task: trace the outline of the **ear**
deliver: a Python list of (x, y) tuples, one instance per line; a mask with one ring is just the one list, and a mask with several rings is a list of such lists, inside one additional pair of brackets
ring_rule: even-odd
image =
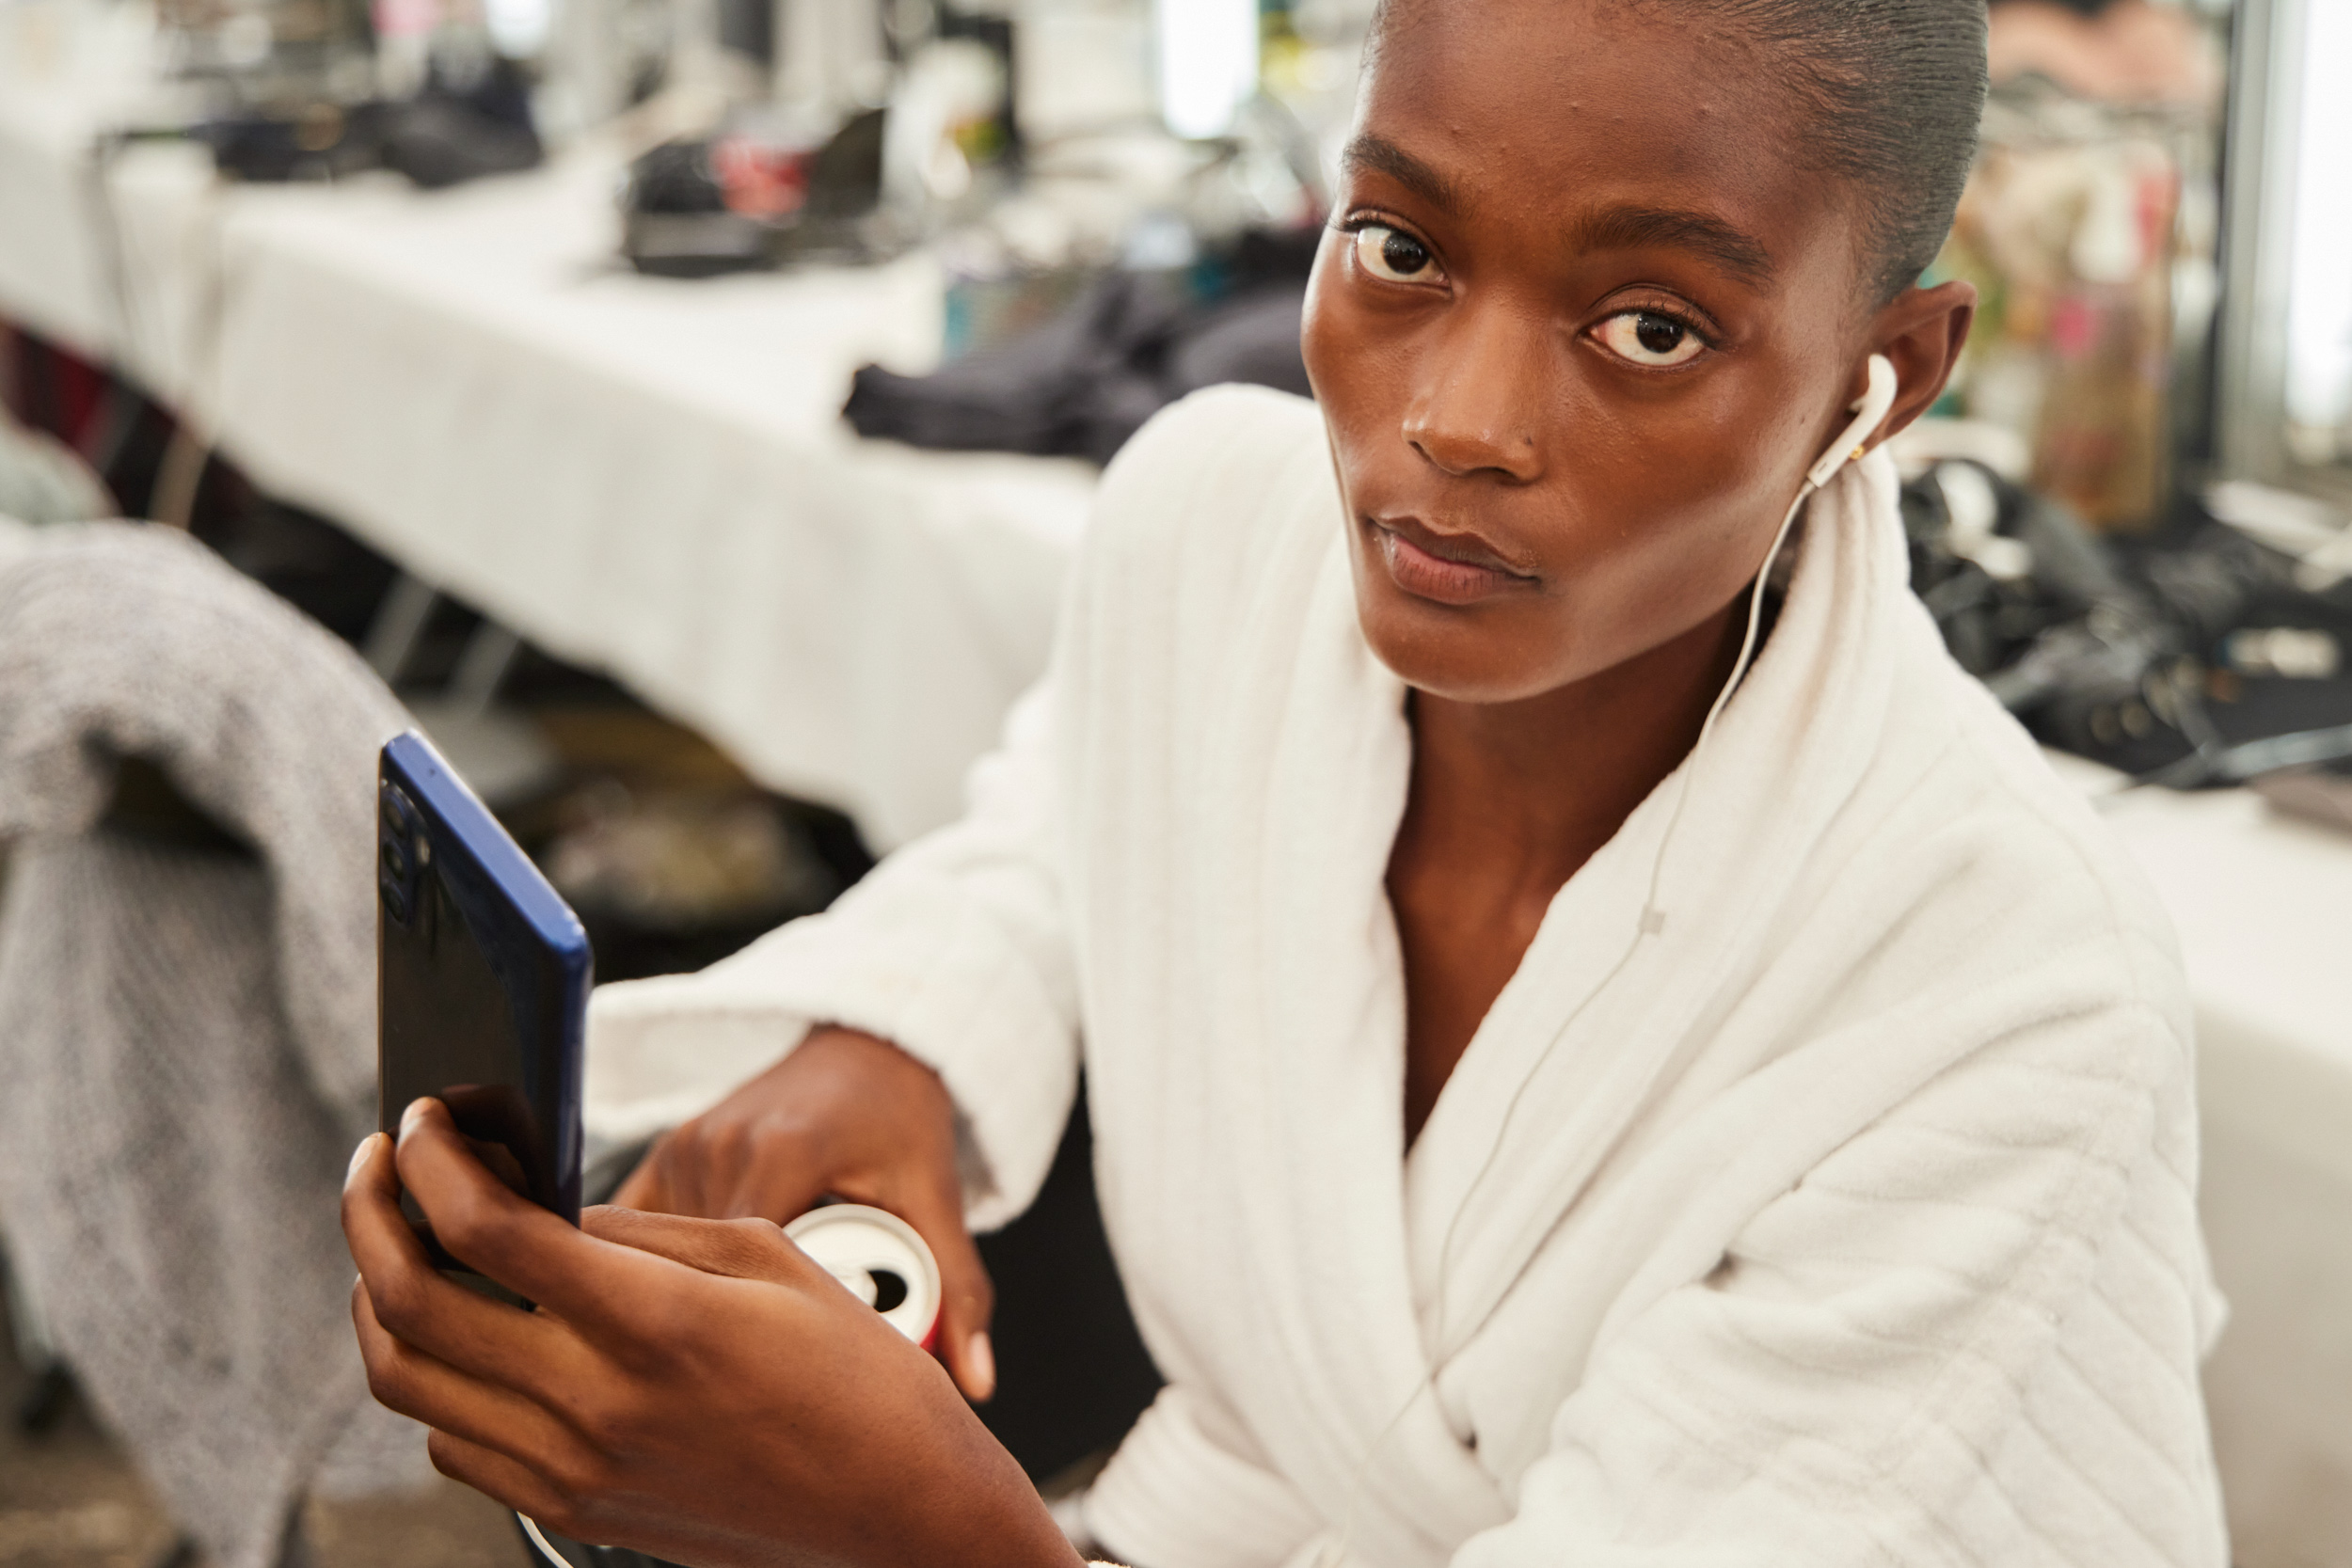
[[(1870, 352), (1886, 356), (1896, 370), (1899, 388), (1893, 408), (1867, 444), (1873, 448), (1916, 420), (1942, 395), (1967, 339), (1979, 299), (1975, 285), (1963, 281), (1948, 281), (1931, 288), (1908, 288), (1876, 313), (1869, 331)], [(1858, 367), (1852, 396), (1859, 398), (1867, 382)]]

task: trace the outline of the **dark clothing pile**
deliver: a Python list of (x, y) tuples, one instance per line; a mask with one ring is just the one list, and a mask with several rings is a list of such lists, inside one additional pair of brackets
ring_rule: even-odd
[(1157, 410), (1191, 391), (1218, 383), (1244, 382), (1311, 395), (1298, 344), (1305, 283), (1288, 280), (1260, 283), (1208, 304), (1196, 301), (1179, 285), (1151, 274), (1115, 274), (1099, 282), (1064, 314), (1018, 339), (973, 354), (929, 376), (910, 377), (869, 365), (858, 372), (844, 414), (860, 435), (936, 449), (1002, 451), (1041, 455), (1074, 455), (1104, 463)]

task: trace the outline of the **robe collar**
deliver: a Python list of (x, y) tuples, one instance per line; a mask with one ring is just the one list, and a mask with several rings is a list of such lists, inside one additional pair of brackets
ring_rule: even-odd
[[(1297, 1253), (1285, 1275), (1311, 1291), (1347, 1291), (1350, 1305), (1312, 1350), (1307, 1382), (1333, 1391), (1327, 1458), (1360, 1470), (1371, 1445), (1384, 1449), (1364, 1528), (1380, 1530), (1508, 1506), (1439, 1408), (1434, 1381), (1449, 1355), (1470, 1342), (1676, 1071), (1702, 1045), (1692, 1029), (1770, 956), (1772, 911), (1863, 776), (1883, 729), (1894, 674), (1879, 650), (1908, 580), (1889, 459), (1851, 466), (1817, 499), (1777, 627), (1702, 752), (1683, 763), (1557, 894), (1528, 952), (1469, 1044), (1407, 1159), (1402, 1138), (1405, 1006), (1402, 958), (1384, 879), (1412, 765), (1405, 687), (1363, 644), (1339, 529), (1315, 588), (1295, 701), (1321, 713), (1291, 727), (1273, 771), (1258, 928), (1266, 934), (1263, 1101), (1275, 1109), (1253, 1201), (1283, 1209), (1267, 1240)], [(1282, 975), (1352, 975), (1352, 985), (1283, 988)], [(1655, 868), (1663, 929), (1641, 931)], [(1667, 836), (1677, 791), (1692, 792)]]

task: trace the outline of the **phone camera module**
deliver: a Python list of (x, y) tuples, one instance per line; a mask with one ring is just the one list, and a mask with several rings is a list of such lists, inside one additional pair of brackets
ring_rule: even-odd
[(421, 871), (430, 857), (420, 813), (402, 791), (389, 784), (381, 790), (378, 866), (379, 895), (384, 911), (396, 925), (406, 926), (417, 905)]

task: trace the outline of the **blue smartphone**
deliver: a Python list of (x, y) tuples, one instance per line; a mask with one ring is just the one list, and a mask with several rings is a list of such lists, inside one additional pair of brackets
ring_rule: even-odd
[[(380, 752), (378, 833), (379, 1126), (394, 1133), (405, 1107), (421, 1096), (439, 1097), (484, 1164), (514, 1190), (576, 1226), (580, 1205), (582, 1072), (585, 1008), (594, 975), (591, 944), (579, 918), (424, 736), (412, 730), (389, 741)], [(440, 1268), (469, 1273), (437, 1244), (411, 1199), (403, 1206)]]

